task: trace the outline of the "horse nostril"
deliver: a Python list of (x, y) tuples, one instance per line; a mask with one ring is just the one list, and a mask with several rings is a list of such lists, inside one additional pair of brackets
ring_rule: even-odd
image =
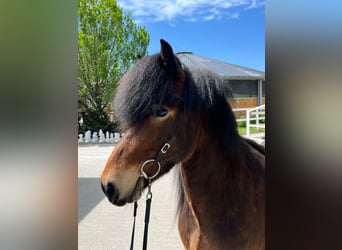
[(108, 183), (105, 187), (105, 193), (107, 196), (108, 197), (112, 197), (115, 192), (115, 190), (114, 186), (110, 183)]
[(109, 200), (110, 201), (114, 204), (116, 204), (119, 198), (119, 193), (115, 186), (111, 183), (110, 182), (105, 185), (104, 186), (101, 182), (101, 187), (103, 191)]

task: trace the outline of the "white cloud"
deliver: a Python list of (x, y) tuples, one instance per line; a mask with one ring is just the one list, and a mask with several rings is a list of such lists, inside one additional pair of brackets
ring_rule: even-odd
[(203, 17), (205, 21), (213, 20), (215, 17), (215, 15), (207, 15), (209, 16), (205, 16)]
[(249, 7), (248, 5), (246, 9), (253, 9), (263, 7), (265, 5), (265, 1), (256, 0), (251, 0), (253, 1), (250, 1)]
[[(173, 21), (177, 18), (182, 18), (187, 21), (206, 21), (225, 18), (237, 18), (241, 15), (237, 11), (236, 7), (243, 7), (238, 11), (243, 11), (242, 8), (246, 9), (259, 8), (264, 6), (264, 0), (117, 0), (118, 4), (125, 10), (131, 12), (137, 22), (142, 22)], [(234, 11), (233, 15), (230, 11)]]
[(239, 18), (240, 14), (238, 13), (233, 13), (231, 16), (232, 19), (236, 19)]

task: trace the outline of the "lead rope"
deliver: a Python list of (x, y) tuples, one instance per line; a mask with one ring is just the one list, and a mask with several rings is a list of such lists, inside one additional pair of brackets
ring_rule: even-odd
[(134, 241), (135, 229), (135, 223), (136, 219), (137, 209), (138, 205), (136, 200), (134, 203), (134, 207), (133, 218), (134, 216), (133, 225), (131, 239), (130, 250), (133, 250)]
[[(152, 199), (151, 184), (151, 179), (149, 179), (148, 190), (148, 192), (146, 198), (145, 220), (144, 234), (143, 243), (143, 250), (145, 250), (147, 249), (148, 229), (149, 222), (150, 218), (151, 204)], [(134, 206), (133, 217), (134, 217), (133, 224), (131, 239), (130, 250), (133, 250), (134, 241), (135, 229), (135, 225), (137, 210), (137, 206), (138, 208), (137, 202), (134, 202)]]
[(145, 219), (144, 235), (143, 242), (143, 250), (146, 250), (147, 248), (148, 230), (149, 221), (150, 217), (151, 203), (152, 199), (151, 184), (151, 179), (149, 179), (148, 190), (148, 192), (146, 198), (146, 202)]

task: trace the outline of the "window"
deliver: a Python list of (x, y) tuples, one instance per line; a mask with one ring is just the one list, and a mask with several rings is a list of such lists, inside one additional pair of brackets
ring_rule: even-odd
[[(228, 88), (231, 92), (233, 96), (233, 98), (257, 98), (258, 96), (258, 81), (256, 80), (228, 80), (230, 81), (226, 81)], [(264, 85), (263, 83), (263, 97), (264, 95)]]

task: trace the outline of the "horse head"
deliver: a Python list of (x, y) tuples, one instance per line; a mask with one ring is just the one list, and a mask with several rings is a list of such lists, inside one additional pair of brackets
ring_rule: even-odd
[(184, 126), (191, 127), (184, 112), (184, 97), (186, 78), (186, 73), (167, 41), (161, 40), (161, 49), (159, 54), (138, 59), (134, 66), (127, 71), (119, 82), (114, 99), (114, 113), (124, 135), (112, 152), (103, 171), (101, 178), (101, 186), (109, 201), (116, 205), (121, 206), (138, 200), (149, 181), (153, 181), (169, 171), (175, 165), (187, 157), (193, 147), (191, 137), (196, 131), (195, 127), (185, 130)]

